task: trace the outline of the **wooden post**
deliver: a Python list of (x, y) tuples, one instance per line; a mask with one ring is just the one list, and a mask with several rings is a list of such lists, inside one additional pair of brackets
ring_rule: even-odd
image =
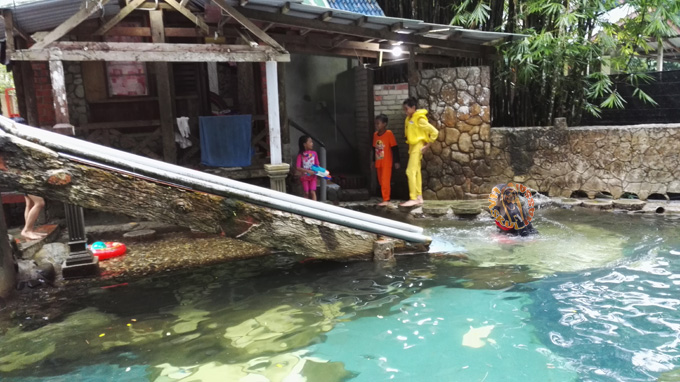
[(57, 124), (70, 124), (69, 114), (66, 90), (63, 64), (61, 60), (49, 60), (49, 67), (51, 80), (56, 121)]
[[(6, 298), (14, 288), (16, 281), (16, 273), (14, 265), (14, 261), (8, 235), (4, 214), (0, 210), (0, 298)], [(0, 199), (0, 206), (2, 205), (2, 201)]]
[(2, 14), (4, 21), (5, 26), (6, 48), (6, 55), (8, 56), (15, 51), (14, 27), (14, 23), (12, 11), (8, 9), (2, 10)]
[(207, 67), (209, 86), (209, 91), (219, 95), (219, 86), (217, 66), (217, 62), (208, 62)]
[[(165, 62), (156, 62), (154, 64), (156, 75), (157, 88), (161, 126), (163, 149), (164, 161), (173, 164), (177, 162), (177, 150), (175, 142), (175, 129), (174, 122), (175, 118), (174, 107), (174, 98), (173, 89), (170, 82), (171, 78), (169, 63)], [(151, 34), (153, 43), (165, 43), (165, 34), (163, 20), (163, 10), (157, 11), (150, 11)]]
[(290, 128), (288, 120), (286, 101), (285, 69), (285, 65), (281, 64), (282, 65), (277, 65), (278, 75), (279, 110), (280, 115), (281, 127), (282, 159), (284, 163), (291, 163), (292, 160), (290, 147)]
[(657, 71), (659, 72), (663, 71), (664, 54), (663, 39), (658, 39), (657, 42), (658, 46), (657, 59)]
[(255, 114), (256, 108), (254, 86), (254, 80), (253, 63), (237, 63), (237, 78), (238, 100), (238, 106), (240, 114)]

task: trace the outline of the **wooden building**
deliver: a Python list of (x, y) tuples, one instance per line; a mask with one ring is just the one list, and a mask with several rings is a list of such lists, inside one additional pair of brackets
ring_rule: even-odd
[[(391, 65), (404, 65), (412, 75), (422, 65), (451, 66), (461, 58), (492, 60), (496, 51), (494, 45), (521, 36), (508, 34), (476, 31), (448, 25), (435, 25), (413, 20), (384, 17), (375, 4), (365, 0), (371, 6), (352, 9), (350, 0), (334, 0), (330, 9), (325, 1), (245, 0), (31, 0), (4, 7), (2, 11), (5, 38), (4, 51), (14, 73), (20, 113), (30, 125), (47, 128), (72, 126), (76, 135), (84, 139), (180, 165), (199, 167), (200, 155), (198, 117), (221, 114), (227, 108), (233, 113), (252, 115), (253, 164), (240, 172), (230, 172), (234, 178), (270, 176), (274, 189), (284, 190), (290, 160), (290, 129), (286, 108), (285, 71), (292, 54), (344, 57), (352, 59), (358, 70)], [(177, 144), (176, 117), (189, 116), (191, 146)], [(359, 88), (353, 96), (366, 97), (366, 105), (373, 104), (371, 75), (365, 74), (356, 80)], [(372, 110), (369, 106), (356, 118), (357, 129), (372, 131)], [(403, 58), (392, 57), (395, 50), (403, 51)]]

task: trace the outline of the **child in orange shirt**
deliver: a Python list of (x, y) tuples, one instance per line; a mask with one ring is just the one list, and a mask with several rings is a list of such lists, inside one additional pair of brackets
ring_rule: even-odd
[(396, 169), (400, 169), (400, 160), (399, 151), (396, 140), (393, 133), (387, 129), (388, 117), (383, 114), (379, 114), (375, 119), (375, 130), (373, 142), (375, 167), (377, 171), (378, 178), (382, 193), (383, 202), (380, 203), (379, 206), (387, 206), (390, 200), (391, 186), (392, 165)]

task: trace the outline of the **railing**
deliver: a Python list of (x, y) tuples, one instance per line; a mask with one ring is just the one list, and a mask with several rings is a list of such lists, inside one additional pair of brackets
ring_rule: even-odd
[[(326, 154), (326, 147), (324, 143), (320, 140), (316, 138), (306, 130), (294, 121), (289, 119), (289, 125), (305, 135), (311, 137), (313, 141), (317, 142), (320, 148), (319, 151), (319, 156), (320, 166), (327, 169)], [(320, 201), (325, 202), (327, 199), (327, 180), (321, 177)]]

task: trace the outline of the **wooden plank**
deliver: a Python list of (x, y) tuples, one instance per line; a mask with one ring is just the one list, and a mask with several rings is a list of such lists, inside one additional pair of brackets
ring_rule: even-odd
[(81, 65), (82, 74), (86, 100), (90, 103), (107, 98), (108, 97), (106, 71), (104, 62), (92, 61), (84, 61)]
[(256, 110), (256, 105), (254, 84), (256, 83), (254, 78), (253, 65), (252, 63), (237, 63), (237, 84), (238, 110), (243, 114), (255, 114)]
[(228, 45), (214, 44), (184, 44), (150, 43), (91, 42), (57, 42), (52, 44), (54, 48), (39, 50), (24, 49), (15, 51), (11, 56), (12, 61), (47, 61), (55, 57), (65, 61), (124, 61), (157, 62), (256, 62), (273, 61), (290, 62), (290, 54), (277, 52), (269, 46)]
[[(155, 67), (158, 98), (159, 98), (159, 112), (161, 124), (161, 131), (164, 161), (171, 163), (177, 163), (177, 150), (175, 140), (175, 129), (174, 125), (175, 117), (173, 90), (171, 83), (169, 62), (155, 62)], [(149, 11), (150, 19), (152, 39), (152, 43), (164, 43), (165, 41), (163, 18), (163, 11)]]
[(181, 0), (180, 5), (181, 7), (185, 7), (189, 0)]
[(104, 6), (110, 0), (102, 0), (98, 1), (94, 1), (88, 2), (86, 6), (68, 19), (33, 45), (30, 49), (35, 50), (41, 50), (51, 43), (61, 38), (78, 25)]
[(15, 62), (12, 66), (12, 72), (14, 83), (19, 115), (26, 119), (27, 113), (26, 90), (24, 83), (22, 69), (23, 65), (30, 65), (30, 63), (20, 62)]
[(194, 14), (188, 9), (183, 5), (174, 0), (163, 0), (168, 4), (183, 15), (188, 19), (198, 26), (205, 35), (209, 35), (209, 28), (203, 18), (199, 16)]
[(64, 70), (62, 61), (58, 60), (50, 60), (49, 65), (50, 75), (52, 87), (54, 108), (55, 109), (56, 123), (70, 124), (70, 122), (67, 98), (65, 82)]
[(286, 51), (279, 43), (268, 35), (258, 27), (251, 21), (233, 7), (227, 4), (225, 0), (213, 0), (213, 2), (226, 12), (238, 22), (242, 25), (257, 37), (261, 40), (275, 49), (280, 52), (285, 53)]
[(419, 45), (428, 45), (442, 49), (446, 49), (458, 52), (463, 56), (480, 58), (487, 54), (491, 54), (495, 52), (495, 48), (481, 45), (465, 43), (456, 41), (425, 37), (412, 34), (401, 34), (385, 29), (380, 30), (361, 27), (353, 25), (347, 25), (325, 22), (315, 19), (307, 19), (291, 16), (261, 11), (245, 8), (240, 9), (243, 16), (253, 20), (268, 22), (305, 29), (311, 29), (328, 33), (337, 33), (366, 38), (394, 41), (401, 41), (406, 44)]
[[(37, 103), (37, 98), (35, 89), (33, 68), (30, 62), (21, 63), (21, 76), (23, 84), (22, 90), (26, 104), (26, 115), (22, 115), (27, 121), (29, 125), (38, 127), (39, 125)], [(22, 42), (23, 45), (19, 45), (23, 48), (27, 42)]]
[(116, 14), (113, 18), (108, 21), (97, 30), (94, 34), (96, 36), (100, 36), (105, 34), (127, 16), (134, 10), (138, 8), (139, 6), (145, 2), (145, 0), (134, 0), (129, 3)]
[(15, 51), (14, 26), (14, 21), (12, 11), (8, 9), (4, 9), (6, 10), (2, 10), (2, 14), (4, 21), (5, 27), (5, 31), (6, 45), (5, 48), (8, 55)]

